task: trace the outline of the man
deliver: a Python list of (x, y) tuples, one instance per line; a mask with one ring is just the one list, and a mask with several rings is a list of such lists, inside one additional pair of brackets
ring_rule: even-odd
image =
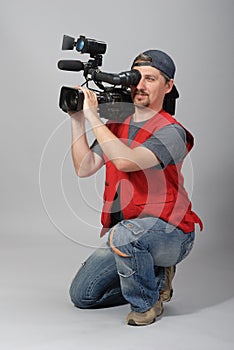
[[(142, 77), (137, 86), (131, 86), (132, 99), (135, 105), (135, 113), (122, 123), (110, 122), (104, 124), (97, 112), (97, 98), (95, 93), (87, 89), (82, 89), (85, 97), (82, 116), (80, 113), (71, 115), (73, 140), (72, 153), (75, 169), (78, 176), (83, 177), (92, 175), (104, 165), (106, 166), (106, 176), (102, 217), (102, 236), (107, 232), (107, 245), (98, 249), (88, 258), (73, 280), (70, 290), (71, 300), (78, 308), (94, 308), (114, 306), (129, 303), (132, 311), (127, 316), (127, 324), (139, 326), (151, 324), (163, 313), (162, 293), (166, 277), (170, 292), (166, 299), (170, 299), (171, 287), (170, 283), (175, 271), (174, 266), (184, 259), (192, 249), (194, 238), (194, 224), (198, 222), (202, 228), (201, 220), (192, 210), (188, 195), (184, 188), (181, 170), (183, 159), (193, 146), (193, 136), (168, 113), (162, 109), (166, 98), (177, 91), (174, 85), (175, 64), (165, 52), (157, 50), (148, 50), (134, 60), (132, 68), (140, 71)], [(91, 148), (88, 144), (85, 133), (85, 118), (89, 122), (96, 139)]]

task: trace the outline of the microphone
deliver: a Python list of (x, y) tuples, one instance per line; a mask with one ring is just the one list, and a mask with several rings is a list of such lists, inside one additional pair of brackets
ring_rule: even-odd
[(120, 85), (128, 87), (129, 86), (133, 85), (137, 86), (141, 78), (141, 73), (137, 70), (132, 69), (134, 70), (122, 72), (118, 74), (107, 73), (103, 72), (98, 72), (94, 70), (91, 73), (92, 79), (101, 82), (105, 82), (114, 85)]
[(58, 63), (58, 67), (60, 70), (73, 71), (80, 71), (84, 69), (84, 63), (78, 60), (60, 60)]

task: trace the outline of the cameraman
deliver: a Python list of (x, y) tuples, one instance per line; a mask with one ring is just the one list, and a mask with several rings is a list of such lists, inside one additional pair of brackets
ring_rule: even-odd
[[(110, 121), (106, 124), (100, 119), (97, 110), (97, 98), (95, 92), (79, 87), (84, 94), (83, 112), (71, 114), (72, 130), (72, 155), (75, 169), (78, 176), (85, 177), (92, 175), (104, 165), (106, 166), (106, 176), (102, 219), (103, 229), (101, 235), (108, 232), (106, 245), (96, 250), (85, 262), (73, 280), (70, 290), (71, 299), (77, 308), (96, 308), (113, 306), (130, 303), (131, 311), (127, 317), (127, 324), (139, 326), (151, 324), (163, 313), (162, 292), (167, 278), (167, 287), (171, 293), (171, 281), (174, 275), (174, 266), (185, 258), (191, 251), (194, 240), (194, 224), (199, 223), (202, 229), (201, 219), (192, 211), (188, 195), (184, 188), (181, 170), (183, 159), (193, 146), (193, 136), (176, 119), (162, 109), (165, 96), (177, 91), (174, 85), (175, 64), (165, 52), (157, 50), (148, 50), (135, 58), (132, 68), (140, 71), (141, 79), (137, 86), (131, 86), (131, 94), (135, 107), (135, 113), (122, 123), (115, 123)], [(88, 120), (96, 139), (91, 148), (87, 143), (85, 127), (85, 120)]]

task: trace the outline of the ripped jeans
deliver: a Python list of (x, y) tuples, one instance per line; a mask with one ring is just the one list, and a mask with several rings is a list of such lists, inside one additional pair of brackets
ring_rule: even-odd
[(176, 265), (186, 257), (191, 251), (194, 241), (194, 232), (186, 233), (162, 220), (154, 217), (148, 217), (121, 221), (110, 230), (107, 243), (102, 247), (98, 248), (84, 263), (76, 275), (70, 287), (70, 293), (71, 299), (75, 306), (82, 308), (100, 308), (120, 305), (130, 303), (132, 310), (138, 312), (144, 312), (151, 308), (159, 298), (159, 292), (163, 288), (165, 277), (165, 267)]

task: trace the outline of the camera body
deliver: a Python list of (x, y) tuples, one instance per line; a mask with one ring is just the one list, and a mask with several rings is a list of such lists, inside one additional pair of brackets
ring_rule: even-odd
[[(89, 80), (95, 83), (99, 90), (90, 89), (96, 93), (97, 97), (100, 116), (106, 119), (117, 120), (124, 120), (128, 116), (134, 112), (134, 106), (132, 102), (130, 91), (130, 86), (138, 84), (141, 78), (141, 75), (139, 71), (134, 69), (130, 71), (122, 72), (118, 74), (101, 72), (99, 68), (102, 64), (102, 56), (106, 51), (107, 45), (103, 42), (81, 36), (76, 40), (70, 36), (64, 35), (63, 38), (62, 50), (71, 50), (75, 48), (78, 52), (89, 54), (91, 59), (87, 62), (84, 62), (76, 60), (62, 60), (58, 62), (58, 68), (62, 70), (73, 71), (82, 71), (85, 78), (85, 84), (88, 89)], [(63, 86), (60, 91), (59, 106), (64, 112), (77, 112), (83, 109), (84, 95), (82, 91), (71, 87)], [(104, 86), (103, 83), (111, 84), (108, 86)]]
[[(108, 119), (121, 122), (127, 118), (130, 115), (134, 113), (135, 109), (129, 92), (119, 88), (112, 88), (110, 87), (104, 91), (97, 94), (98, 106), (99, 113), (101, 118)], [(84, 95), (82, 91), (74, 88), (63, 86), (60, 93), (59, 106), (64, 112), (76, 112), (82, 110), (83, 107)]]

